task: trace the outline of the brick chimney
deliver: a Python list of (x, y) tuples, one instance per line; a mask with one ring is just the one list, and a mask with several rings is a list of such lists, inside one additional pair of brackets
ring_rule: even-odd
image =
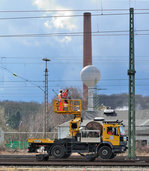
[[(84, 12), (84, 17), (83, 32), (83, 67), (87, 66), (88, 65), (92, 65), (92, 43), (91, 28), (91, 13), (87, 12), (85, 14)], [(88, 88), (84, 83), (83, 86), (83, 100), (84, 108), (86, 111), (88, 104)]]

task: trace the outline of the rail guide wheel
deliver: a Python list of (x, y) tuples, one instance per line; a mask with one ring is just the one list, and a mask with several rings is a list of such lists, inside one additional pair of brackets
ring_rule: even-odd
[(85, 160), (88, 161), (95, 161), (96, 158), (95, 155), (91, 154), (87, 154), (86, 156), (85, 154)]
[(39, 161), (48, 161), (49, 157), (49, 155), (47, 154), (38, 154), (40, 155), (36, 155), (36, 160)]

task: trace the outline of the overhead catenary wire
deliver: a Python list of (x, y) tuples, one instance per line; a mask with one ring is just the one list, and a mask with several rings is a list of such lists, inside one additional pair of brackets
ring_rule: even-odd
[[(50, 9), (46, 9), (44, 10), (0, 10), (0, 13), (32, 13), (36, 12), (34, 13), (41, 12), (87, 12), (85, 11), (89, 12), (93, 12), (96, 11), (94, 12), (101, 11), (129, 11), (129, 9), (56, 9), (54, 10)], [(146, 9), (136, 9), (139, 10), (148, 10)]]
[[(128, 63), (127, 59), (122, 60), (120, 59), (121, 60), (115, 59), (98, 59), (97, 61), (97, 59), (93, 61), (96, 63), (101, 63), (99, 64), (103, 63), (101, 64), (105, 63), (109, 63), (113, 62), (118, 63)], [(64, 63), (65, 64), (72, 64), (70, 63), (82, 64), (82, 62), (80, 62), (78, 58), (78, 60), (74, 60), (68, 59), (70, 60), (64, 59), (62, 60), (57, 60), (50, 62), (54, 65), (56, 65)], [(26, 61), (28, 62), (3, 62), (4, 65), (17, 65), (15, 64), (20, 65), (26, 65), (30, 66), (28, 65), (34, 65), (32, 64), (37, 65), (44, 65), (43, 63), (39, 62), (30, 62)], [(140, 65), (143, 63), (148, 64), (149, 60), (149, 59), (137, 59), (136, 62), (137, 63)]]
[[(0, 37), (44, 37), (59, 36), (83, 36), (84, 32), (66, 32), (58, 33), (55, 32), (51, 33), (32, 33), (24, 34), (26, 33), (20, 34), (16, 34), (0, 35)], [(129, 30), (106, 30), (104, 31), (94, 31), (87, 33), (89, 32), (85, 32), (85, 34), (90, 34), (88, 35), (92, 34), (92, 36), (125, 36), (129, 35)], [(149, 33), (140, 33), (141, 32), (149, 32), (149, 29), (139, 29), (141, 30), (137, 29), (139, 30), (135, 30), (135, 35), (149, 35)], [(138, 31), (139, 33), (137, 33)]]
[(22, 77), (22, 76), (16, 74), (11, 71), (5, 67), (1, 66), (0, 67), (1, 68), (5, 70), (9, 73), (16, 77), (20, 78), (26, 82), (28, 82), (41, 90), (44, 91), (41, 87), (30, 80), (27, 79)]
[[(84, 12), (88, 11), (86, 12), (91, 12), (96, 11), (94, 12), (101, 11), (99, 12), (108, 11), (129, 11), (129, 9), (125, 9), (119, 8), (121, 9), (102, 9), (104, 8), (100, 9), (99, 8), (95, 9), (57, 9), (53, 10), (53, 9), (37, 10), (0, 10), (0, 13), (32, 13), (36, 12), (34, 13), (41, 12)], [(146, 8), (141, 9), (141, 8), (139, 9), (134, 9), (134, 11), (149, 11), (149, 10), (148, 8), (144, 9)]]
[[(55, 18), (66, 18), (79, 17), (83, 17), (83, 15), (81, 14), (79, 15), (58, 15), (44, 16), (29, 16), (15, 17), (0, 17), (0, 20), (17, 20), (32, 19), (40, 19)], [(109, 15), (107, 16), (112, 15), (127, 15), (130, 13), (122, 13), (116, 14), (112, 13), (114, 14), (92, 14), (92, 16), (106, 16)]]
[[(128, 85), (126, 84), (101, 84), (101, 87), (105, 86), (104, 87), (105, 89), (102, 90), (106, 90), (106, 86), (107, 87), (112, 87), (110, 86), (115, 87), (119, 87), (117, 86), (122, 87), (120, 86), (124, 87), (122, 86), (126, 87), (124, 86), (128, 87)], [(22, 89), (29, 87), (27, 88), (34, 88), (35, 86), (30, 87), (32, 86), (28, 87), (28, 86), (16, 86), (18, 87), (14, 86), (15, 87), (11, 86), (7, 86), (5, 87), (1, 86), (0, 88), (4, 88), (8, 89), (6, 88), (10, 89), (8, 88), (12, 89), (16, 88), (16, 89), (20, 88), (24, 88)], [(149, 84), (143, 85), (138, 85), (140, 84), (136, 85), (136, 87), (148, 87), (149, 85)], [(65, 87), (67, 86), (56, 85), (58, 86), (52, 85), (48, 87)]]
[[(57, 82), (82, 82), (82, 80), (77, 79), (79, 80), (75, 80), (69, 79), (71, 80), (65, 80), (59, 79), (57, 80), (48, 80), (48, 82), (54, 82), (52, 83)], [(109, 78), (105, 78), (107, 79), (101, 79), (100, 82), (103, 81), (128, 81), (128, 79), (116, 78), (111, 78), (113, 79)], [(12, 81), (5, 81), (6, 83), (10, 83), (8, 82), (13, 83), (13, 82), (16, 83), (19, 82), (17, 83), (21, 82), (20, 83), (25, 81), (16, 81), (10, 80)], [(144, 80), (148, 81), (149, 79), (149, 78), (137, 78), (134, 80)], [(39, 82), (37, 83), (42, 82), (42, 83), (45, 81), (39, 80), (29, 80), (32, 82)], [(0, 82), (5, 82), (1, 80), (0, 80)]]
[[(49, 18), (66, 18), (79, 17), (83, 17), (82, 13), (81, 15), (60, 15), (44, 16), (30, 16), (14, 17), (0, 17), (0, 20), (17, 20), (32, 19), (42, 19), (46, 18), (44, 19)], [(118, 16), (125, 15), (129, 15), (129, 13), (110, 13), (112, 14), (108, 13), (102, 13), (100, 14), (92, 14), (92, 17), (97, 16)], [(139, 12), (137, 13), (133, 13), (136, 15), (141, 14), (139, 15), (149, 14), (149, 12)]]
[[(30, 60), (28, 59), (34, 60), (32, 59), (37, 60), (42, 59), (42, 56), (25, 56), (19, 55), (17, 56), (1, 56), (0, 58), (2, 61), (4, 57), (5, 60), (10, 59), (16, 59), (14, 58), (21, 60), (27, 59)], [(122, 55), (124, 56), (118, 55), (120, 56), (114, 55), (93, 55), (91, 56), (95, 59), (109, 59), (107, 60), (112, 59), (116, 59), (116, 60), (120, 58), (129, 57), (129, 55)], [(56, 61), (59, 60), (57, 61), (62, 60), (74, 60), (75, 57), (75, 60), (81, 60), (79, 59), (83, 57), (80, 55), (72, 55), (74, 56), (70, 55), (69, 56), (63, 55), (65, 56), (57, 56), (53, 57), (53, 60), (51, 61), (56, 60)], [(149, 58), (149, 55), (135, 55), (137, 59), (139, 58), (143, 59), (141, 58)]]
[[(25, 38), (29, 37), (27, 38), (32, 37), (44, 37), (59, 36), (74, 36), (72, 37), (76, 36), (80, 37), (81, 36), (82, 38), (83, 34), (77, 35), (78, 34), (74, 35), (68, 34), (64, 35), (60, 35), (46, 34), (22, 34), (18, 35), (12, 34), (14, 35), (0, 35), (0, 37), (5, 38), (14, 38), (19, 37), (17, 38), (22, 37), (20, 38), (25, 37)], [(92, 36), (94, 37), (101, 36), (127, 36), (130, 34), (93, 34)], [(149, 34), (145, 33), (140, 34), (142, 33), (135, 33), (135, 36), (144, 36), (149, 35)]]

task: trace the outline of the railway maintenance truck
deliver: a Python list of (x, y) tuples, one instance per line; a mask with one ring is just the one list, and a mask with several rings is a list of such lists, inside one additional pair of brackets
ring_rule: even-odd
[[(71, 120), (69, 124), (69, 129), (70, 135), (62, 139), (57, 139), (51, 140), (47, 138), (45, 139), (28, 139), (29, 146), (28, 151), (34, 153), (40, 151), (38, 150), (43, 148), (44, 154), (40, 154), (36, 155), (36, 160), (48, 160), (49, 156), (52, 156), (57, 159), (63, 158), (67, 158), (73, 153), (77, 153), (84, 157), (88, 161), (94, 161), (97, 157), (101, 157), (103, 159), (111, 159), (115, 157), (119, 153), (124, 153), (127, 148), (127, 137), (125, 134), (124, 126), (122, 121), (106, 121), (100, 118), (96, 118), (89, 122), (84, 126), (82, 126), (81, 109), (81, 100), (68, 99), (67, 104), (63, 103), (63, 107), (61, 106), (59, 100), (53, 100), (53, 106), (54, 112), (58, 114), (69, 114), (74, 115), (74, 119)], [(60, 108), (63, 109), (64, 110), (60, 110)]]

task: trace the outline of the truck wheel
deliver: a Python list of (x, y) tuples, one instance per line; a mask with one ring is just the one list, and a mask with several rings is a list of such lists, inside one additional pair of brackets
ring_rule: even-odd
[(99, 151), (99, 156), (103, 159), (110, 159), (110, 158), (112, 155), (112, 149), (111, 148), (107, 146), (104, 146), (100, 148)]
[(38, 154), (40, 155), (36, 155), (36, 160), (39, 161), (44, 161), (44, 155), (42, 154)]
[(45, 155), (47, 156), (44, 156), (44, 161), (48, 161), (49, 157), (49, 155)]
[(63, 158), (65, 154), (65, 150), (64, 147), (63, 147), (59, 145), (55, 145), (52, 149), (51, 152), (52, 156), (57, 159)]
[(113, 152), (110, 158), (111, 159), (115, 158), (116, 156), (115, 152), (114, 154)]
[(86, 154), (88, 155), (85, 155), (85, 160), (88, 161), (95, 161), (96, 157), (90, 154)]
[(39, 161), (48, 161), (49, 157), (49, 155), (41, 154), (37, 155), (36, 156), (36, 160)]
[(69, 154), (65, 154), (62, 158), (66, 158), (65, 159), (70, 157), (71, 153), (67, 153)]

